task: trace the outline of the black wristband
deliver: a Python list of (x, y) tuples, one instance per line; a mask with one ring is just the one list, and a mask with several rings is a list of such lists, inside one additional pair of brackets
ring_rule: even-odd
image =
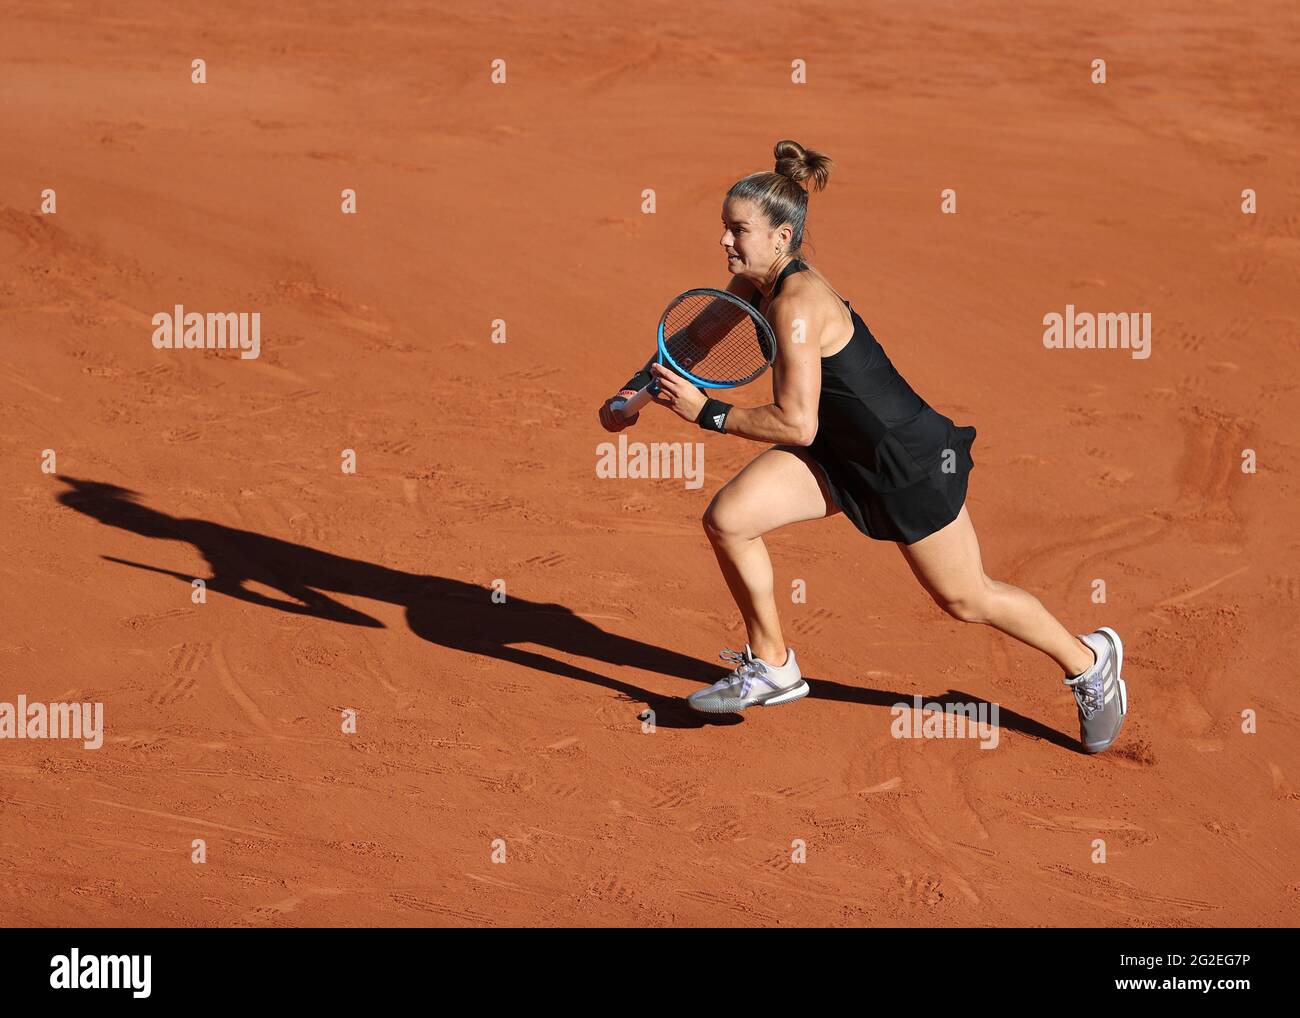
[(733, 405), (711, 398), (707, 398), (703, 407), (695, 422), (703, 429), (725, 434), (726, 418)]

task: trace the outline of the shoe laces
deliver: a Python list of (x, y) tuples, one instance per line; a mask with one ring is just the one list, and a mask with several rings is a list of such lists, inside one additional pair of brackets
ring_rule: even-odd
[(743, 653), (735, 650), (727, 649), (718, 656), (728, 663), (736, 666), (730, 676), (718, 682), (718, 686), (728, 686), (739, 680), (741, 684), (740, 697), (747, 696), (754, 682), (759, 679), (773, 685), (767, 675), (767, 668), (764, 662), (747, 656)]
[(1085, 720), (1089, 720), (1102, 709), (1104, 704), (1103, 695), (1103, 682), (1100, 670), (1094, 666), (1083, 674), (1074, 678), (1066, 677), (1062, 683), (1072, 688), (1077, 705)]

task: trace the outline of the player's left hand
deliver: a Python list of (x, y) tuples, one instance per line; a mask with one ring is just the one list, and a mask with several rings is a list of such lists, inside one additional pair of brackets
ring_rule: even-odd
[(705, 403), (706, 397), (702, 391), (686, 380), (661, 364), (655, 363), (650, 369), (659, 385), (659, 392), (652, 397), (655, 402), (668, 408), (688, 422), (695, 422)]

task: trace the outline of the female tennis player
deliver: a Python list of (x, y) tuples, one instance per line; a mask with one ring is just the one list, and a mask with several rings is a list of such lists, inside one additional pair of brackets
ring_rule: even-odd
[(929, 406), (904, 380), (859, 315), (802, 256), (809, 188), (820, 192), (828, 182), (831, 159), (785, 139), (775, 146), (775, 170), (746, 176), (731, 187), (723, 204), (721, 246), (726, 251), (730, 292), (753, 304), (769, 320), (777, 339), (772, 403), (744, 408), (710, 398), (688, 381), (653, 360), (600, 410), (602, 426), (613, 432), (635, 423), (638, 414), (625, 420), (609, 403), (634, 393), (653, 379), (660, 384), (654, 401), (706, 429), (771, 445), (719, 490), (703, 516), (703, 525), (749, 635), (745, 652), (727, 651), (721, 656), (736, 667), (727, 677), (688, 698), (696, 710), (719, 713), (790, 702), (808, 694), (793, 648), (786, 646), (779, 621), (772, 566), (762, 535), (789, 524), (843, 514), (868, 538), (896, 543), (920, 584), (947, 613), (960, 621), (987, 624), (1046, 654), (1060, 667), (1077, 703), (1083, 749), (1093, 754), (1108, 749), (1119, 735), (1127, 709), (1121, 638), (1108, 626), (1076, 638), (1030, 593), (985, 575), (976, 533), (965, 505), (975, 428), (958, 426)]

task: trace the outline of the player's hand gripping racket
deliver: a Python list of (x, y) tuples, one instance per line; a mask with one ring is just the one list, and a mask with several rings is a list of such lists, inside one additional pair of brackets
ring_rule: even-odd
[[(770, 325), (756, 309), (731, 293), (711, 288), (699, 288), (686, 291), (673, 299), (663, 313), (658, 328), (658, 361), (700, 388), (723, 389), (741, 386), (760, 376), (773, 363), (776, 347), (775, 337)], [(658, 391), (658, 383), (653, 382), (625, 400), (616, 399), (610, 403), (611, 409), (627, 417), (638, 412)]]

